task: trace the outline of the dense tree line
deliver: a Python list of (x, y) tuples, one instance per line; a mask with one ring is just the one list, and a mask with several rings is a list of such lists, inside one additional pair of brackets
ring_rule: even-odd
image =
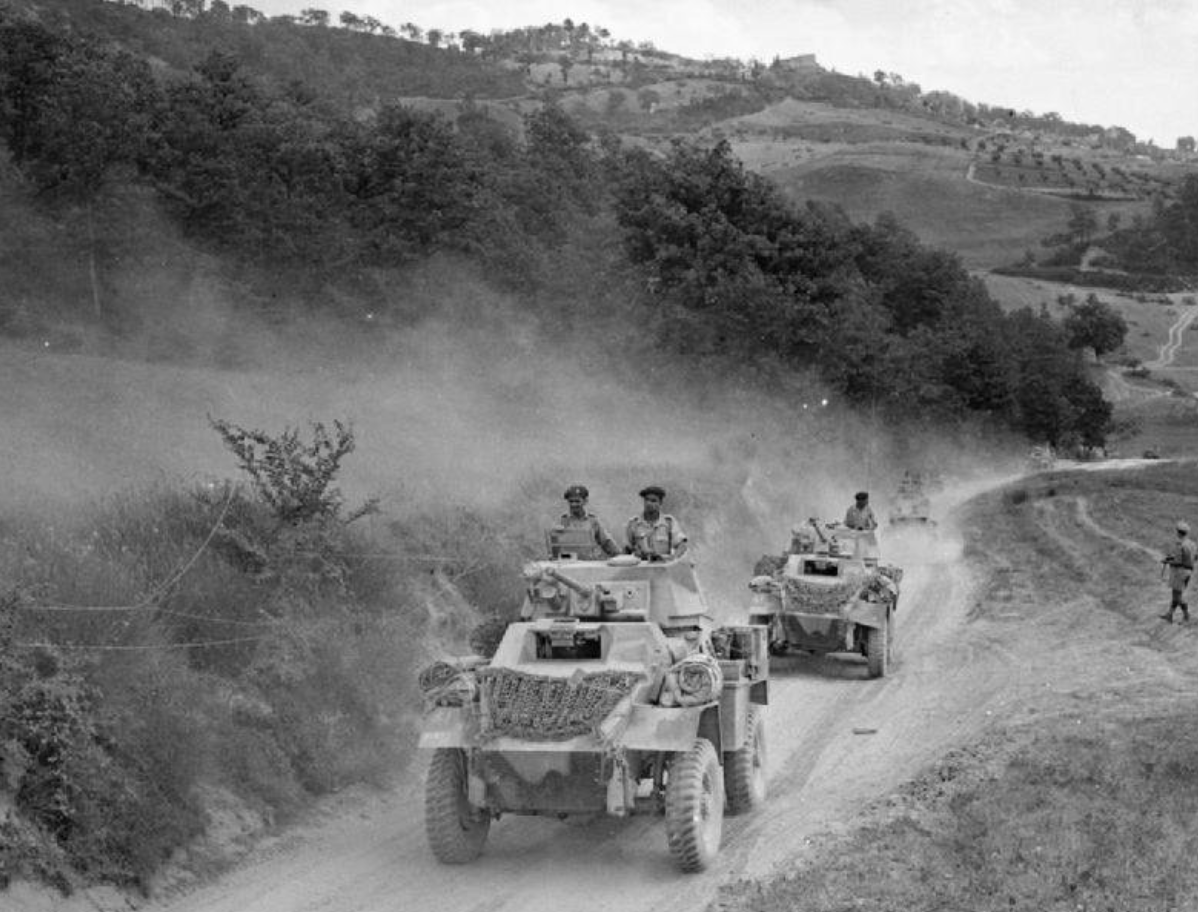
[(1198, 175), (1188, 175), (1182, 183), (1174, 201), (1168, 204), (1158, 203), (1152, 215), (1146, 218), (1137, 216), (1129, 226), (1114, 230), (1109, 238), (1103, 238), (1103, 246), (1118, 257), (1121, 265), (1130, 271), (1144, 273), (1198, 275)]
[(363, 268), (398, 267), (446, 250), (475, 259), (489, 276), (510, 287), (530, 289), (546, 271), (537, 265), (568, 241), (580, 225), (617, 221), (627, 258), (644, 277), (644, 300), (627, 302), (629, 317), (668, 327), (659, 344), (694, 360), (771, 358), (789, 369), (817, 369), (853, 402), (953, 421), (976, 414), (1054, 442), (1070, 436), (1097, 443), (1107, 416), (1063, 329), (1034, 314), (1006, 317), (952, 255), (925, 247), (895, 219), (884, 216), (871, 225), (854, 224), (838, 209), (813, 205), (797, 210), (765, 179), (745, 171), (724, 142), (708, 149), (679, 143), (665, 159), (622, 147), (610, 136), (597, 143), (561, 110), (549, 104), (526, 116), (519, 135), (467, 101), (452, 119), (387, 104), (365, 121), (344, 116), (302, 83), (279, 87), (252, 78), (236, 57), (215, 49), (188, 74), (155, 76), (144, 59), (86, 38), (55, 31), (28, 17), (0, 18), (0, 131), (18, 167), (43, 190), (91, 204), (107, 180), (140, 180), (155, 189), (163, 205), (194, 240), (230, 258), (303, 270), (324, 280)]
[(732, 353), (743, 358), (771, 356), (797, 368), (815, 365), (852, 400), (907, 415), (918, 414), (950, 420), (981, 414), (1043, 440), (1100, 443), (1111, 409), (1087, 375), (1065, 329), (1045, 315), (1024, 311), (1005, 316), (978, 280), (971, 278), (954, 255), (924, 246), (892, 217), (883, 215), (872, 225), (853, 224), (841, 211), (811, 204), (795, 211), (766, 180), (743, 169), (725, 142), (707, 150), (678, 143), (665, 161), (630, 151), (615, 201), (629, 257), (647, 272), (655, 304), (672, 315), (665, 343), (690, 354)]

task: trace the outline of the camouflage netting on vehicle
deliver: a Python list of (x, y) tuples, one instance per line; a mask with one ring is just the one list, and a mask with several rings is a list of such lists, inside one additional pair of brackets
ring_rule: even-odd
[(787, 577), (782, 582), (783, 587), (784, 609), (816, 613), (835, 613), (844, 605), (853, 600), (860, 590), (862, 581), (858, 579), (843, 579), (830, 584), (825, 582), (815, 582), (801, 578)]
[(533, 740), (563, 740), (591, 732), (642, 679), (642, 674), (634, 672), (604, 671), (564, 678), (535, 675), (504, 668), (482, 668), (478, 673), (481, 697), (483, 737), (509, 736)]
[(781, 572), (785, 566), (787, 561), (787, 554), (778, 555), (767, 554), (760, 557), (755, 564), (753, 570), (754, 576), (773, 576)]

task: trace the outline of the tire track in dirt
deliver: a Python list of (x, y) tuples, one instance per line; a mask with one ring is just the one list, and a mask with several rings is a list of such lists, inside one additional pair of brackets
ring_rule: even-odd
[(1089, 503), (1087, 497), (1078, 497), (1075, 502), (1077, 518), (1080, 524), (1093, 534), (1114, 542), (1130, 550), (1152, 557), (1156, 560), (1160, 559), (1161, 555), (1160, 551), (1146, 546), (1137, 541), (1122, 537), (1099, 525), (1092, 517), (1089, 511)]

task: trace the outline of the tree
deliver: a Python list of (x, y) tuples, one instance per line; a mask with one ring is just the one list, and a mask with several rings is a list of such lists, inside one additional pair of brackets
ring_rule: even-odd
[(326, 10), (315, 8), (306, 8), (301, 11), (299, 20), (302, 24), (320, 27), (327, 27), (331, 15)]
[[(356, 446), (352, 427), (334, 419), (332, 433), (320, 422), (312, 422), (312, 444), (304, 444), (297, 428), (287, 427), (276, 437), (259, 430), (248, 430), (225, 420), (209, 417), (210, 426), (219, 434), (225, 446), (236, 458), (240, 467), (249, 477), (256, 492), (282, 522), (294, 523), (323, 519), (340, 520), (344, 499), (339, 489), (333, 486), (342, 461)], [(356, 508), (344, 523), (376, 510), (375, 502), (368, 501), (363, 506)]]
[(1070, 206), (1070, 217), (1067, 223), (1068, 230), (1077, 244), (1086, 245), (1090, 242), (1099, 226), (1097, 214), (1093, 207), (1073, 202)]
[(1075, 306), (1062, 322), (1067, 335), (1069, 348), (1092, 348), (1097, 356), (1117, 349), (1122, 345), (1128, 329), (1126, 321), (1114, 308), (1098, 299), (1092, 292), (1083, 304)]
[(475, 212), (481, 210), (479, 176), (469, 167), (461, 143), (451, 124), (442, 117), (397, 106), (383, 107), (374, 126), (354, 137), (346, 183), (352, 198), (351, 219), (363, 238), (366, 260), (385, 265), (405, 262), (412, 257), (442, 247), (467, 244)]
[(1194, 136), (1185, 136), (1177, 138), (1176, 145), (1177, 152), (1188, 153), (1195, 153), (1196, 143)]
[(232, 16), (234, 21), (243, 24), (252, 25), (260, 22), (264, 19), (264, 15), (259, 11), (247, 5), (235, 5), (232, 9)]
[(88, 264), (94, 313), (103, 318), (97, 255), (96, 204), (111, 174), (119, 168), (132, 168), (144, 151), (148, 133), (148, 115), (157, 89), (148, 65), (142, 60), (83, 39), (59, 37), (34, 21), (0, 24), (0, 104), (0, 137), (6, 139), (15, 164), (48, 198), (82, 210), (87, 233)]

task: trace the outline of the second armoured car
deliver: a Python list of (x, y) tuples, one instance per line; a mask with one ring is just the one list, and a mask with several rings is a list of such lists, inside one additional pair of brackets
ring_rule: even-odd
[(886, 676), (893, 658), (894, 628), (902, 569), (879, 561), (875, 534), (813, 519), (793, 531), (790, 548), (783, 555), (767, 555), (758, 562), (751, 584), (750, 623), (769, 628), (769, 650), (773, 655), (856, 653), (866, 658), (869, 678)]
[(669, 853), (684, 871), (703, 870), (719, 850), (724, 814), (747, 812), (765, 799), (765, 733), (763, 709), (768, 697), (768, 647), (765, 627), (714, 625), (691, 562), (681, 559), (652, 563), (630, 556), (584, 561), (589, 534), (556, 529), (549, 537), (550, 558), (525, 566), (526, 596), (519, 621), (507, 625), (492, 655), (435, 663), (420, 675), (426, 706), (419, 746), (432, 750), (425, 797), (426, 833), (433, 854), (444, 863), (466, 863), (481, 854), (492, 822), (502, 815), (654, 814), (663, 816)]

